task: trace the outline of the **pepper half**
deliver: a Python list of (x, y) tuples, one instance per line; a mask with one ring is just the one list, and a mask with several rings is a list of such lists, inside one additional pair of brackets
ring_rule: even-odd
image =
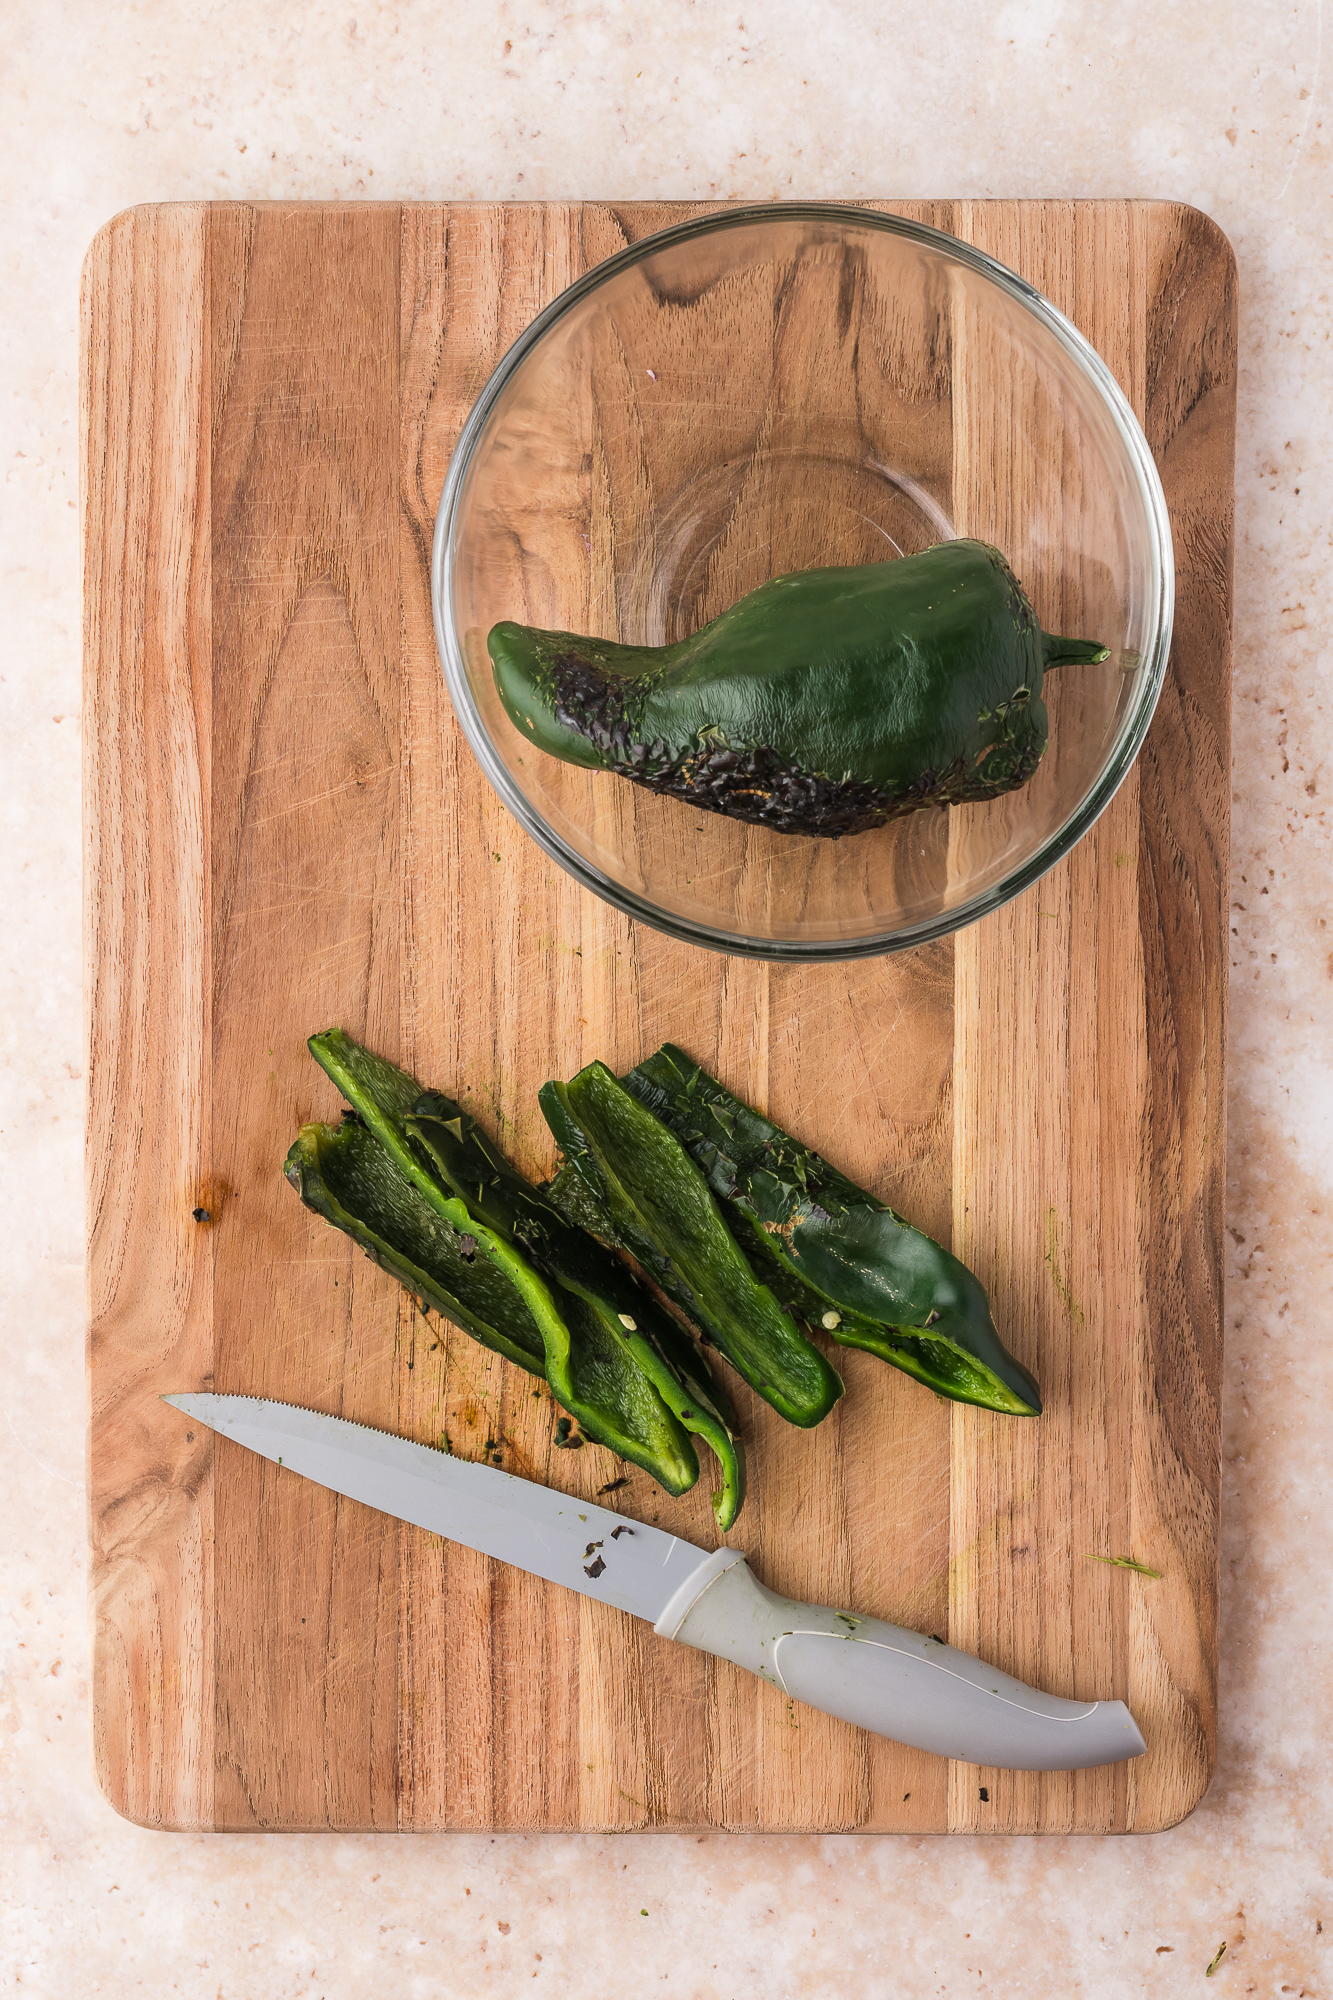
[(1103, 644), (1045, 633), (1024, 590), (997, 548), (959, 538), (893, 561), (855, 567), (813, 569), (777, 578), (749, 594), (686, 640), (664, 648), (637, 647), (509, 622), (494, 625), (487, 639), (496, 687), (513, 725), (540, 749), (571, 763), (613, 771), (647, 788), (741, 820), (832, 838), (882, 825), (926, 806), (988, 800), (1028, 782), (1045, 751), (1049, 723), (1041, 695), (1044, 670), (1067, 664), (1097, 664), (1109, 656)]
[[(360, 1165), (357, 1177), (347, 1178), (337, 1201), (320, 1206), (291, 1170), (301, 1139), (288, 1157), (288, 1176), (310, 1206), (353, 1236), (376, 1260), (487, 1345), (546, 1377), (556, 1400), (592, 1439), (644, 1468), (674, 1497), (698, 1481), (698, 1458), (682, 1425), (622, 1339), (617, 1340), (586, 1300), (566, 1292), (556, 1301), (544, 1277), (514, 1244), (486, 1224), (438, 1175), (408, 1131), (408, 1116), (423, 1093), (414, 1077), (358, 1045), (340, 1029), (310, 1038), (309, 1049), (352, 1105), (355, 1115), (335, 1136)], [(439, 1244), (450, 1241), (467, 1277), (450, 1264), (454, 1284), (425, 1293), (412, 1279), (419, 1271), (430, 1275)], [(395, 1218), (395, 1233), (381, 1242), (385, 1215)], [(377, 1252), (386, 1246), (404, 1270)], [(321, 1161), (331, 1148), (328, 1138), (319, 1143)], [(302, 1132), (328, 1134), (331, 1128), (307, 1127)], [(486, 1301), (486, 1316), (477, 1309), (476, 1298)]]
[(571, 1228), (550, 1201), (520, 1175), (466, 1111), (441, 1093), (427, 1091), (416, 1102), (405, 1128), (441, 1177), (467, 1205), (469, 1212), (515, 1245), (557, 1288), (557, 1295), (570, 1294), (599, 1319), (605, 1339), (622, 1346), (686, 1430), (704, 1438), (720, 1462), (723, 1485), (711, 1501), (721, 1531), (733, 1526), (745, 1495), (745, 1459), (736, 1415), (729, 1398), (692, 1341), (636, 1281), (616, 1256), (583, 1230)]
[(987, 1294), (975, 1276), (952, 1254), (724, 1088), (678, 1048), (668, 1043), (625, 1077), (625, 1087), (672, 1130), (703, 1173), (757, 1270), (806, 1324), (823, 1326), (837, 1343), (870, 1351), (948, 1398), (1011, 1414), (1035, 1416), (1041, 1412), (1040, 1392), (1031, 1374), (1005, 1348), (993, 1324)]
[(696, 1323), (756, 1392), (792, 1423), (806, 1428), (820, 1422), (842, 1392), (842, 1382), (818, 1348), (803, 1334), (767, 1285), (759, 1282), (735, 1242), (703, 1176), (672, 1131), (600, 1062), (593, 1062), (567, 1083), (549, 1081), (538, 1094), (541, 1108), (566, 1161), (548, 1193), (568, 1220), (627, 1250)]
[(437, 1310), (489, 1348), (540, 1377), (546, 1374), (546, 1349), (542, 1333), (519, 1293), (485, 1260), (476, 1259), (474, 1233), (461, 1203), (452, 1216), (424, 1200), (399, 1172), (373, 1134), (355, 1118), (337, 1127), (316, 1123), (303, 1125), (285, 1160), (284, 1173), (306, 1206), (351, 1238), (379, 1265), (415, 1295), (423, 1306)]

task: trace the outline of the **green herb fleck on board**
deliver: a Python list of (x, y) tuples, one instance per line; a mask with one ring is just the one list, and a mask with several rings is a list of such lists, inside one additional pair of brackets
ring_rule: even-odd
[(1224, 1940), (1220, 1945), (1217, 1952), (1207, 1968), (1205, 1976), (1210, 1978), (1221, 1962), (1227, 1951), (1227, 1945)]
[(1085, 1559), (1121, 1568), (1143, 1576), (1152, 1580), (1161, 1580), (1164, 1573), (1139, 1562), (1128, 1556), (1109, 1556), (1089, 1553)]

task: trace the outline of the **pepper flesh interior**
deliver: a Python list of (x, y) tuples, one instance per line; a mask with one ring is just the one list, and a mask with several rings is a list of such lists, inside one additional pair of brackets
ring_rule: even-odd
[[(339, 1201), (320, 1205), (293, 1172), (297, 1147), (288, 1156), (288, 1174), (307, 1204), (352, 1236), (386, 1268), (476, 1337), (547, 1379), (558, 1403), (576, 1418), (588, 1436), (642, 1467), (675, 1496), (698, 1480), (698, 1460), (685, 1429), (638, 1363), (624, 1337), (617, 1340), (585, 1299), (564, 1293), (558, 1303), (541, 1273), (444, 1183), (408, 1130), (409, 1114), (423, 1094), (416, 1078), (357, 1044), (340, 1029), (311, 1037), (309, 1049), (353, 1106), (357, 1121), (342, 1128), (364, 1172)], [(431, 1270), (426, 1253), (439, 1239), (469, 1245), (464, 1270), (451, 1289), (413, 1281)], [(402, 1268), (383, 1253), (379, 1224), (386, 1210), (408, 1217), (388, 1247)], [(484, 1318), (472, 1307), (469, 1287), (483, 1289), (489, 1312)]]
[(284, 1172), (306, 1206), (351, 1238), (379, 1265), (419, 1298), (489, 1348), (539, 1376), (545, 1375), (545, 1348), (540, 1329), (510, 1285), (484, 1261), (478, 1266), (465, 1215), (448, 1216), (426, 1202), (399, 1172), (373, 1134), (359, 1122), (349, 1121), (338, 1127), (316, 1123), (304, 1125), (286, 1157)]
[(439, 1092), (425, 1092), (417, 1101), (406, 1128), (444, 1181), (468, 1204), (469, 1211), (516, 1245), (563, 1295), (573, 1295), (598, 1321), (603, 1341), (621, 1345), (687, 1431), (704, 1438), (719, 1461), (723, 1486), (711, 1499), (720, 1530), (734, 1525), (745, 1495), (745, 1461), (737, 1417), (728, 1396), (693, 1343), (609, 1249), (581, 1230), (570, 1226), (544, 1194), (525, 1180), (462, 1107)]

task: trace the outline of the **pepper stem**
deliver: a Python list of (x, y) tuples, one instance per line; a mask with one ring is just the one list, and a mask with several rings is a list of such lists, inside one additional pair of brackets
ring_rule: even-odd
[(1044, 669), (1048, 670), (1065, 665), (1091, 665), (1103, 663), (1109, 656), (1109, 648), (1102, 644), (1043, 632)]

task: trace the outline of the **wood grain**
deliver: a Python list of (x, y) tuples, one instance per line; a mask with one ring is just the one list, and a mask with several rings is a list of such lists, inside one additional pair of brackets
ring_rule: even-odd
[[(317, 1022), (338, 1022), (377, 1048), (398, 1044), (401, 877), (397, 861), (400, 700), (397, 329), (399, 212), (395, 207), (317, 211), (275, 207), (223, 215), (211, 233), (214, 713), (229, 718), (213, 743), (214, 1145), (219, 1175), (235, 1193), (217, 1233), (214, 1270), (214, 1387), (281, 1396), (388, 1427), (396, 1420), (396, 1348), (402, 1303), (391, 1288), (368, 1283), (348, 1244), (306, 1216), (295, 1230), (279, 1140), (315, 1112), (314, 1074), (285, 1059)], [(215, 1521), (238, 1560), (218, 1567), (214, 1606), (217, 1702), (214, 1819), (219, 1825), (392, 1826), (396, 1823), (398, 1528), (241, 1452), (220, 1452), (215, 1469)]]
[[(587, 267), (692, 207), (553, 205), (183, 207), (134, 211), (106, 226), (87, 257), (83, 302), (91, 1522), (98, 1775), (117, 1809), (146, 1824), (184, 1827), (1156, 1830), (1184, 1815), (1206, 1786), (1215, 1747), (1221, 1204), (1235, 347), (1234, 267), (1223, 239), (1194, 210), (1154, 203), (894, 204), (983, 246), (1050, 295), (1094, 341), (1144, 420), (1173, 511), (1179, 602), (1170, 679), (1141, 760), (1094, 831), (1030, 893), (941, 946), (857, 965), (772, 967), (706, 954), (630, 924), (554, 868), (500, 808), (454, 725), (436, 656), (429, 604), (430, 532), (456, 436), (495, 363), (538, 310)], [(1134, 1766), (1050, 1778), (974, 1770), (864, 1737), (633, 1621), (313, 1489), (183, 1425), (156, 1398), (195, 1385), (273, 1393), (477, 1454), (491, 1437), (514, 1470), (590, 1497), (620, 1469), (599, 1450), (554, 1451), (550, 1394), (412, 1304), (294, 1201), (277, 1171), (295, 1125), (338, 1101), (303, 1049), (308, 1032), (337, 1021), (466, 1099), (529, 1169), (551, 1164), (535, 1087), (595, 1056), (624, 1065), (669, 1035), (973, 1262), (1047, 1397), (1037, 1426), (944, 1406), (864, 1354), (839, 1355), (849, 1393), (815, 1433), (795, 1432), (742, 1392), (754, 1475), (743, 1541), (766, 1582), (936, 1631), (1059, 1693), (1123, 1695), (1145, 1726), (1150, 1754)], [(770, 523), (763, 550), (733, 537), (701, 555), (694, 615), (709, 616), (752, 582), (800, 500), (765, 455), (765, 397), (799, 411), (868, 383), (860, 421), (909, 433), (926, 488), (960, 523), (1003, 538), (1003, 508), (968, 358), (978, 334), (942, 297), (913, 327), (857, 279), (802, 318), (764, 303), (753, 391), (734, 400), (747, 517)], [(611, 536), (692, 448), (688, 434), (599, 431), (589, 460)], [(637, 1471), (611, 1503), (713, 1545), (706, 1490), (668, 1504)], [(616, 617), (616, 548), (597, 537), (566, 552), (592, 620)], [(678, 302), (650, 303), (664, 349), (689, 340)], [(1158, 1584), (1088, 1559), (1109, 1550), (1162, 1569)], [(1058, 465), (1044, 502), (1056, 520), (1072, 489)]]
[(208, 840), (211, 720), (206, 210), (187, 206), (132, 212), (98, 236), (84, 268), (82, 365), (85, 562), (84, 832), (89, 890), (85, 902), (90, 1529), (94, 1623), (94, 1752), (100, 1783), (122, 1812), (147, 1824), (209, 1824), (213, 1767), (213, 1453), (204, 1432), (162, 1431), (157, 1397), (183, 1380), (206, 1380), (212, 1359), (212, 1227), (192, 1215), (221, 1205), (211, 1170), (210, 974)]

